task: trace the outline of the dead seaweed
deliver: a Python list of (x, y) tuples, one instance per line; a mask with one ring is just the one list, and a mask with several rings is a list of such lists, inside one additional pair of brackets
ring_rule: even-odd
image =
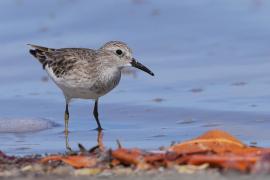
[[(137, 148), (132, 148), (128, 149), (123, 147), (118, 140), (118, 149), (106, 149), (102, 142), (102, 133), (99, 134), (98, 145), (89, 149), (89, 150), (79, 143), (79, 151), (73, 154), (66, 154), (50, 155), (42, 157), (41, 156), (21, 157), (9, 156), (0, 151), (0, 172), (7, 171), (12, 167), (20, 168), (22, 172), (38, 170), (45, 173), (59, 172), (59, 168), (67, 166), (72, 167), (74, 171), (73, 174), (86, 174), (93, 175), (109, 171), (113, 172), (122, 168), (134, 171), (135, 172), (139, 170), (147, 171), (150, 170), (158, 170), (161, 168), (169, 169), (170, 168), (175, 169), (179, 172), (194, 172), (198, 170), (214, 168), (221, 171), (234, 170), (244, 173), (270, 173), (270, 149), (246, 145), (236, 138), (226, 132), (218, 130), (211, 130), (196, 138), (172, 145), (161, 151), (147, 151)], [(47, 168), (34, 168), (37, 167), (41, 167), (43, 166)]]

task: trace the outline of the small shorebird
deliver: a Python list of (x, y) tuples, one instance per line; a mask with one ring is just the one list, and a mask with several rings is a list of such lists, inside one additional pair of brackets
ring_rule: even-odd
[(106, 94), (118, 85), (121, 77), (121, 68), (128, 66), (133, 66), (154, 76), (154, 73), (133, 58), (131, 49), (124, 42), (116, 41), (109, 41), (100, 48), (95, 50), (94, 49), (80, 48), (66, 48), (56, 49), (50, 48), (29, 44), (33, 48), (29, 51), (34, 57), (38, 59), (51, 78), (63, 92), (66, 102), (64, 120), (65, 118), (65, 133), (68, 134), (69, 106), (70, 100), (74, 98), (87, 99), (93, 99), (95, 102), (93, 113), (98, 127), (97, 130), (102, 130), (98, 115), (98, 101), (100, 97)]

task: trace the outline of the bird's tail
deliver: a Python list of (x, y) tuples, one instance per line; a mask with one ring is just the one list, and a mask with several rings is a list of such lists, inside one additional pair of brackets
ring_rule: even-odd
[(29, 50), (30, 54), (34, 56), (35, 58), (39, 60), (39, 61), (43, 66), (44, 69), (47, 64), (47, 61), (48, 53), (55, 51), (55, 49), (44, 47), (30, 44), (26, 44), (32, 47), (32, 48), (34, 48)]

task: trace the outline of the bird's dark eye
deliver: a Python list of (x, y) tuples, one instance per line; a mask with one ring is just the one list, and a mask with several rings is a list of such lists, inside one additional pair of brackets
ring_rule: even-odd
[(123, 51), (122, 53), (122, 50), (118, 49), (117, 51), (116, 49), (116, 54), (118, 55), (122, 55)]

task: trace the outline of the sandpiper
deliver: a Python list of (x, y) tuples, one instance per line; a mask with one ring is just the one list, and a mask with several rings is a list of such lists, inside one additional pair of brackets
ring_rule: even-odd
[(66, 102), (64, 120), (65, 118), (65, 133), (68, 134), (69, 106), (70, 100), (74, 98), (85, 99), (93, 99), (95, 102), (93, 113), (98, 127), (97, 130), (102, 130), (98, 115), (98, 99), (109, 92), (118, 85), (121, 77), (121, 68), (128, 66), (133, 66), (154, 76), (154, 73), (133, 58), (132, 54), (132, 50), (128, 47), (126, 43), (118, 41), (111, 41), (106, 43), (100, 49), (76, 48), (66, 48), (56, 49), (50, 48), (29, 44), (33, 48), (29, 51), (34, 57), (38, 59), (48, 74), (55, 83), (62, 91), (65, 97)]

